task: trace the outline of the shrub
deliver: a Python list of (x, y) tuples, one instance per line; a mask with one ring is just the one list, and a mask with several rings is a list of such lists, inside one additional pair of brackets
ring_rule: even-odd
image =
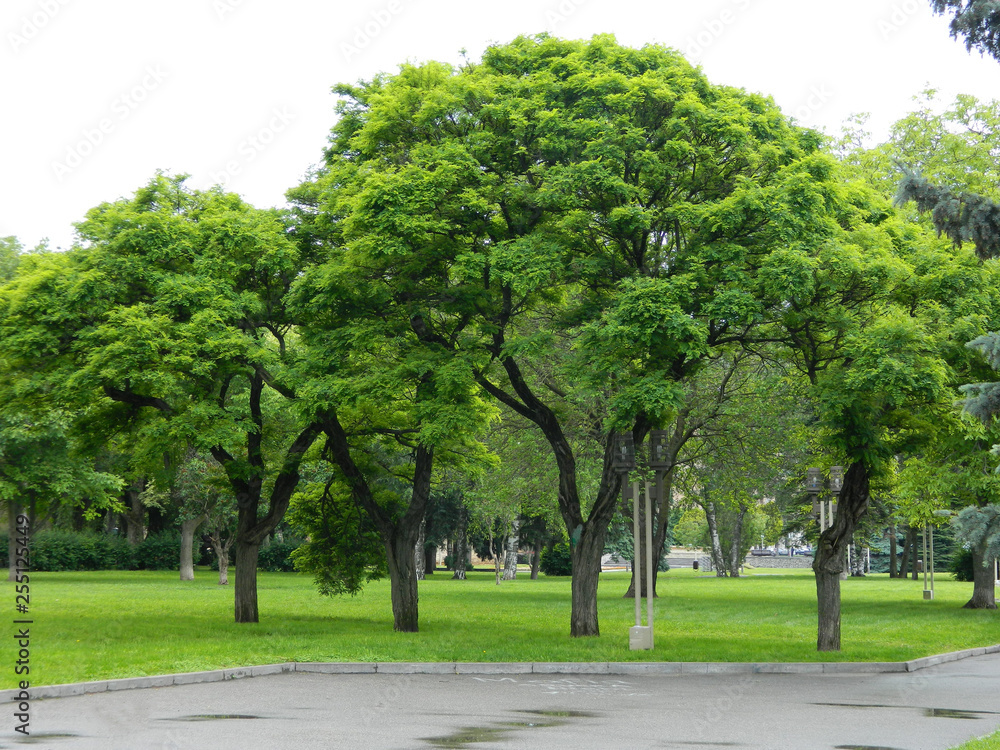
[(949, 565), (949, 569), (954, 575), (956, 581), (970, 582), (974, 581), (973, 554), (971, 550), (965, 549), (961, 549), (955, 552)]
[(541, 572), (548, 576), (568, 576), (572, 574), (572, 569), (571, 554), (567, 543), (556, 544), (551, 550), (544, 550), (541, 555), (540, 566)]
[(281, 541), (273, 540), (267, 545), (260, 548), (258, 559), (258, 569), (263, 571), (276, 572), (292, 572), (296, 571), (291, 555), (302, 544), (299, 539)]
[(134, 550), (135, 568), (149, 570), (178, 570), (180, 557), (180, 534), (171, 530), (147, 536)]

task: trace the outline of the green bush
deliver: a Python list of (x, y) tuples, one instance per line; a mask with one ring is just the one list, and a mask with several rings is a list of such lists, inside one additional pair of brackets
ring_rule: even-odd
[(954, 574), (957, 581), (970, 582), (974, 581), (973, 554), (971, 550), (961, 549), (954, 553), (948, 569)]
[(61, 530), (43, 530), (33, 535), (30, 541), (30, 569), (41, 571), (74, 571), (120, 569), (131, 569), (135, 566), (132, 561), (132, 552), (124, 539), (101, 534), (83, 533)]
[(166, 531), (147, 536), (134, 550), (135, 569), (154, 570), (178, 570), (180, 558), (180, 534), (175, 531)]
[(272, 540), (270, 544), (260, 548), (258, 558), (258, 569), (262, 571), (275, 572), (292, 572), (296, 571), (291, 555), (302, 544), (299, 539), (280, 541)]
[(540, 566), (541, 572), (548, 576), (567, 576), (572, 575), (572, 566), (570, 549), (567, 543), (556, 544), (551, 550), (544, 550), (541, 555)]

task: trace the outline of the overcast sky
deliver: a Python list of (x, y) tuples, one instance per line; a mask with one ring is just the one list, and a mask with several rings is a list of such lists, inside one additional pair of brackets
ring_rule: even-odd
[(461, 61), (460, 49), (476, 60), (488, 44), (544, 31), (566, 38), (585, 38), (608, 31), (630, 47), (655, 42), (678, 48), (713, 81), (767, 94), (791, 117), (835, 135), (851, 113), (870, 112), (873, 135), (884, 138), (890, 123), (915, 107), (912, 98), (929, 84), (948, 102), (961, 92), (992, 100), (1000, 90), (1000, 63), (970, 52), (948, 35), (947, 19), (931, 14), (928, 0), (686, 0), (506, 0), (496, 3), (450, 0), (357, 0), (348, 3), (311, 0), (4, 0), (0, 13), (0, 95), (6, 108), (0, 121), (0, 236), (16, 235), (28, 247), (48, 236), (54, 247), (67, 247), (73, 240), (73, 224), (98, 203), (130, 195), (158, 170), (190, 174), (195, 188), (221, 183), (259, 207), (283, 205), (283, 195), (318, 161), (334, 117), (331, 86), (394, 71), (404, 61)]

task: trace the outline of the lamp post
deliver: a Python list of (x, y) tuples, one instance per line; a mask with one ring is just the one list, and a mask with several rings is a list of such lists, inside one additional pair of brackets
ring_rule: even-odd
[(629, 650), (647, 650), (653, 648), (653, 618), (651, 590), (652, 572), (650, 549), (651, 549), (651, 483), (645, 482), (646, 508), (647, 575), (647, 626), (641, 626), (641, 611), (642, 583), (639, 506), (640, 485), (638, 481), (633, 481), (630, 489), (627, 482), (627, 474), (636, 467), (634, 439), (631, 433), (620, 433), (615, 436), (615, 451), (612, 467), (615, 472), (622, 475), (622, 491), (623, 501), (627, 501), (630, 495), (633, 502), (633, 539), (634, 551), (633, 564), (635, 611), (635, 624), (629, 631)]
[[(806, 490), (812, 497), (812, 514), (819, 521), (821, 533), (831, 526), (837, 509), (837, 500), (843, 487), (844, 472), (842, 466), (833, 466), (830, 470), (829, 484), (824, 479), (821, 469), (814, 467), (807, 468), (806, 483)], [(833, 496), (829, 501), (823, 500), (820, 496), (827, 488)]]

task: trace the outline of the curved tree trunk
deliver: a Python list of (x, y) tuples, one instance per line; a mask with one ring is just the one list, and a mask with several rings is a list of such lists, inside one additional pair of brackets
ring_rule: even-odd
[(218, 562), (219, 576), (218, 585), (228, 585), (229, 551), (233, 541), (232, 536), (223, 540), (222, 533), (219, 529), (215, 529), (210, 536), (214, 554), (215, 554)]
[(972, 547), (973, 562), (974, 588), (972, 598), (962, 607), (972, 609), (996, 609), (995, 594), (995, 558), (986, 559), (986, 542)]
[(193, 539), (197, 529), (205, 519), (207, 515), (203, 514), (193, 519), (184, 520), (181, 525), (180, 570), (180, 580), (194, 580)]
[(575, 637), (600, 635), (597, 606), (597, 592), (607, 524), (597, 528), (587, 524), (579, 528), (579, 536), (575, 544), (571, 544), (572, 575), (571, 590), (572, 594), (571, 635)]
[(840, 588), (841, 574), (846, 568), (846, 551), (858, 522), (867, 510), (870, 494), (867, 468), (861, 461), (850, 465), (845, 474), (836, 514), (832, 524), (820, 536), (813, 565), (816, 580), (818, 621), (817, 651), (839, 651), (841, 643), (841, 599)]

